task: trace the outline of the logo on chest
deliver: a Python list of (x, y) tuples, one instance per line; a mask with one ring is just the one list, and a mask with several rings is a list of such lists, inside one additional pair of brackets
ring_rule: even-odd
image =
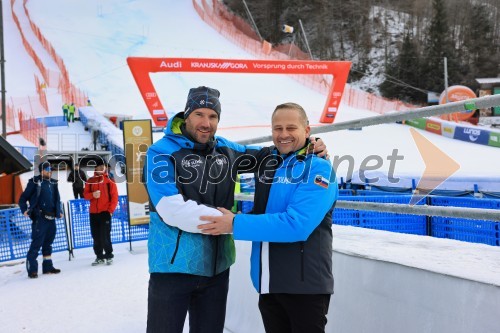
[(181, 162), (183, 168), (196, 168), (202, 165), (203, 163), (203, 161), (198, 159), (191, 159), (189, 160), (183, 159)]

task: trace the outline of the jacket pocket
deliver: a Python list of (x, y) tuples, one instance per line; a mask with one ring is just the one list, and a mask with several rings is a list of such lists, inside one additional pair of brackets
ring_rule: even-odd
[(175, 249), (170, 262), (172, 264), (174, 263), (178, 250), (180, 242), (180, 239), (182, 234), (182, 230), (179, 230), (178, 233), (176, 243)]

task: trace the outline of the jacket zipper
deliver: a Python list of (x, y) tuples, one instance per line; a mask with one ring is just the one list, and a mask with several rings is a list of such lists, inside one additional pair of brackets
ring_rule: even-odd
[(182, 234), (182, 230), (179, 230), (177, 237), (176, 246), (172, 257), (170, 263), (173, 264), (175, 260), (176, 256), (176, 255), (178, 251), (180, 240)]
[(260, 257), (259, 255), (260, 260), (259, 271), (259, 288), (258, 292), (259, 294), (261, 293), (262, 285), (261, 286), (262, 282), (262, 243), (261, 241), (259, 250), (260, 252)]
[(301, 242), (300, 253), (301, 251), (301, 280), (303, 283), (304, 279), (304, 242)]

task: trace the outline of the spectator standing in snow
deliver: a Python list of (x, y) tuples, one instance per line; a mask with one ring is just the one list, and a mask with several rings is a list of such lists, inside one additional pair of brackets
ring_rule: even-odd
[(89, 178), (84, 188), (84, 198), (90, 201), (90, 221), (91, 233), (93, 240), (93, 247), (96, 258), (92, 265), (93, 266), (106, 264), (111, 265), (113, 261), (113, 249), (111, 239), (111, 231), (112, 225), (111, 223), (112, 215), (115, 210), (118, 203), (118, 193), (116, 183), (109, 178), (104, 161), (99, 160), (95, 168), (94, 176)]
[(84, 198), (83, 193), (84, 189), (84, 185), (87, 179), (87, 178), (84, 171), (79, 168), (79, 164), (75, 162), (74, 168), (75, 169), (71, 170), (68, 176), (67, 181), (72, 183), (72, 185), (74, 196), (75, 199)]
[(60, 194), (58, 188), (57, 180), (51, 178), (52, 173), (52, 169), (48, 161), (39, 164), (39, 175), (30, 179), (26, 188), (21, 195), (19, 201), (19, 206), (23, 214), (32, 220), (32, 233), (31, 237), (32, 241), (27, 254), (26, 266), (29, 278), (38, 278), (38, 263), (37, 258), (41, 247), (43, 257), (42, 270), (43, 274), (58, 274), (62, 270), (54, 268), (51, 257), (52, 251), (52, 244), (56, 235), (56, 218), (63, 218), (62, 205), (60, 199)]

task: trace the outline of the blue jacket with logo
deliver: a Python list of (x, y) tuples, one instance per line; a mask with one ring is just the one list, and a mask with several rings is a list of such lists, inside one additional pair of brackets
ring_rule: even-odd
[(214, 141), (207, 144), (200, 144), (192, 141), (181, 132), (184, 121), (181, 113), (170, 119), (165, 132), (165, 136), (150, 147), (147, 152), (144, 172), (147, 190), (150, 198), (150, 226), (148, 239), (149, 267), (150, 273), (185, 273), (203, 276), (211, 276), (221, 273), (232, 265), (235, 260), (234, 241), (232, 235), (209, 236), (201, 234), (196, 226), (202, 223), (198, 218), (203, 215), (221, 215), (217, 207), (231, 208), (234, 203), (234, 183), (238, 172), (255, 172), (258, 160), (269, 154), (269, 149), (251, 148), (236, 144), (217, 136)]
[(338, 196), (338, 187), (335, 174), (330, 161), (312, 155), (304, 155), (304, 148), (301, 151), (284, 156), (277, 155), (276, 150), (273, 156), (277, 162), (260, 167), (257, 174), (253, 214), (240, 214), (235, 216), (233, 234), (235, 239), (253, 241), (251, 259), (251, 278), (254, 286), (259, 293), (320, 294), (333, 294), (331, 212)]

